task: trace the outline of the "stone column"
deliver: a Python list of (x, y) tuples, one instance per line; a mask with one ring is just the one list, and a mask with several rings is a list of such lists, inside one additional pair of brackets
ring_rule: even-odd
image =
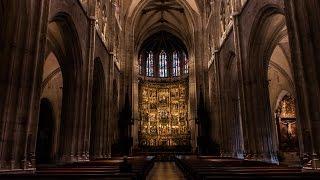
[(243, 76), (243, 62), (241, 46), (240, 32), (241, 30), (239, 26), (239, 15), (238, 10), (240, 10), (240, 4), (237, 4), (236, 12), (233, 15), (233, 26), (235, 53), (236, 60), (237, 64), (237, 73), (238, 89), (237, 100), (238, 107), (237, 111), (239, 120), (240, 131), (239, 132), (241, 136), (241, 139), (239, 139), (239, 151), (241, 151), (241, 156), (245, 156), (245, 151), (250, 152), (251, 147), (248, 147), (248, 143), (249, 139), (247, 128), (246, 126), (243, 126), (243, 124), (246, 124), (246, 110), (245, 91), (244, 89), (245, 87)]
[[(228, 131), (228, 127), (227, 110), (227, 96), (225, 86), (224, 87), (222, 83), (219, 85), (224, 88), (220, 88), (220, 92), (221, 98), (220, 96), (221, 118), (221, 124), (222, 138), (221, 155), (226, 157), (227, 155), (228, 157), (229, 150), (228, 145), (229, 147), (229, 142)], [(220, 66), (220, 70), (221, 68), (223, 66)], [(225, 79), (222, 80), (225, 81)]]
[(197, 137), (199, 134), (198, 129), (198, 125), (196, 124), (197, 108), (197, 86), (196, 65), (196, 58), (194, 52), (194, 51), (190, 52), (189, 53), (189, 97), (188, 114), (188, 118), (189, 128), (191, 131), (192, 132), (191, 137), (191, 145), (194, 153), (196, 146), (197, 148)]
[(223, 132), (222, 137), (223, 141), (223, 152), (224, 150), (223, 156), (230, 157), (243, 157), (241, 146), (242, 147), (241, 143), (243, 138), (241, 127), (240, 119), (239, 114), (238, 89), (238, 85), (237, 69), (235, 62), (231, 67), (231, 68), (226, 70), (225, 76), (223, 78), (223, 88), (221, 91), (223, 95), (221, 103), (222, 113), (222, 126)]
[(4, 2), (5, 9), (3, 13), (6, 17), (2, 17), (4, 21), (2, 22), (0, 38), (0, 55), (1, 59), (0, 74), (0, 94), (0, 132), (1, 136), (0, 143), (0, 169), (24, 169), (33, 168), (29, 154), (34, 158), (34, 149), (32, 145), (36, 144), (33, 140), (36, 135), (33, 130), (36, 129), (39, 109), (39, 90), (41, 85), (42, 69), (43, 59), (45, 50), (46, 32), (49, 5), (50, 1), (43, 0), (34, 2), (33, 0), (27, 1), (12, 0)]
[[(224, 121), (224, 131), (225, 131), (224, 135), (226, 138), (225, 137), (226, 149), (225, 156), (228, 157), (232, 157), (233, 154), (234, 138), (237, 138), (233, 136), (234, 132), (233, 131), (234, 129), (233, 124), (232, 113), (233, 115), (232, 106), (232, 96), (230, 84), (229, 82), (232, 77), (229, 77), (225, 76), (224, 82), (227, 83), (229, 83), (229, 85), (225, 86), (224, 91), (224, 109), (225, 107), (224, 113), (225, 113), (223, 121)], [(230, 74), (228, 73), (227, 73), (228, 75)]]
[(218, 143), (220, 139), (220, 129), (219, 109), (218, 105), (219, 107), (217, 92), (218, 92), (217, 73), (216, 60), (215, 55), (213, 55), (211, 68), (212, 73), (210, 75), (212, 79), (210, 80), (212, 84), (211, 90), (210, 90), (212, 94), (211, 95), (211, 112), (212, 122), (211, 129), (212, 127), (211, 136), (215, 143)]
[(108, 102), (107, 107), (107, 115), (108, 117), (106, 123), (106, 128), (107, 134), (106, 132), (107, 137), (105, 143), (106, 143), (104, 152), (104, 156), (109, 157), (111, 157), (111, 148), (113, 143), (112, 138), (113, 134), (117, 131), (114, 128), (113, 124), (117, 123), (119, 119), (115, 119), (116, 115), (117, 112), (116, 111), (114, 99), (114, 89), (117, 87), (113, 87), (113, 83), (115, 68), (115, 60), (116, 62), (114, 55), (111, 55), (109, 60), (109, 64), (107, 80), (108, 84), (107, 91), (108, 96), (107, 101)]
[(38, 127), (39, 111), (40, 109), (39, 104), (41, 97), (41, 91), (43, 68), (45, 56), (45, 50), (47, 38), (47, 32), (48, 16), (49, 10), (50, 0), (48, 1), (44, 1), (44, 3), (42, 9), (42, 16), (41, 14), (42, 21), (41, 25), (40, 25), (42, 29), (39, 35), (40, 35), (39, 49), (37, 53), (38, 59), (36, 60), (39, 64), (34, 68), (37, 68), (37, 75), (35, 75), (36, 80), (36, 84), (34, 90), (33, 99), (34, 99), (32, 103), (34, 111), (33, 117), (28, 126), (28, 131), (26, 136), (26, 140), (27, 146), (25, 150), (26, 150), (26, 163), (24, 164), (24, 168), (35, 168), (36, 162), (35, 156), (36, 146), (36, 139)]
[(91, 115), (92, 98), (93, 74), (94, 69), (95, 49), (95, 41), (96, 35), (95, 24), (96, 20), (95, 15), (96, 2), (95, 4), (93, 0), (90, 0), (89, 6), (87, 10), (87, 14), (89, 21), (89, 32), (88, 30), (89, 36), (89, 41), (88, 39), (89, 44), (88, 49), (87, 72), (86, 80), (87, 86), (85, 110), (86, 113), (84, 117), (87, 117), (82, 121), (81, 131), (78, 132), (81, 134), (79, 134), (81, 141), (79, 140), (78, 160), (83, 161), (89, 160), (90, 142), (91, 120), (92, 122)]
[[(320, 100), (320, 71), (319, 73), (320, 65), (320, 23), (319, 19), (320, 15), (320, 1), (316, 0), (285, 0), (286, 17), (292, 57), (292, 61), (297, 95), (298, 108), (301, 121), (302, 143), (300, 143), (302, 154), (304, 154), (307, 161), (311, 159), (315, 160), (319, 158), (320, 150), (320, 108), (319, 104)], [(315, 167), (316, 163), (313, 163), (313, 167)]]
[(220, 79), (221, 81), (220, 68), (220, 54), (218, 50), (215, 50), (214, 55), (215, 56), (214, 63), (213, 61), (216, 71), (215, 73), (216, 77), (216, 86), (217, 94), (216, 96), (218, 100), (217, 101), (218, 106), (217, 109), (218, 114), (217, 117), (218, 120), (217, 125), (220, 126), (216, 129), (219, 129), (219, 135), (218, 139), (217, 139), (220, 146), (220, 150), (223, 149), (224, 145), (224, 139), (223, 141), (224, 136), (223, 135), (222, 120), (223, 116), (222, 109), (222, 99), (221, 86)]

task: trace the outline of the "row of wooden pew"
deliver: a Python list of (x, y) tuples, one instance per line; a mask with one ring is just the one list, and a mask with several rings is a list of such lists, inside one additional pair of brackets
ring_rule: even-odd
[(155, 157), (148, 157), (142, 156), (138, 157), (128, 158), (128, 164), (130, 164), (131, 170), (125, 171), (121, 170), (121, 166), (123, 165), (123, 158), (116, 158), (105, 160), (100, 160), (85, 162), (78, 162), (70, 164), (58, 165), (46, 165), (38, 166), (35, 173), (23, 174), (12, 174), (0, 175), (0, 179), (42, 179), (49, 180), (53, 179), (86, 180), (93, 179), (128, 180), (142, 180), (146, 179), (147, 175), (152, 168), (154, 163)]
[(177, 164), (186, 176), (187, 179), (194, 180), (204, 180), (215, 179), (219, 178), (226, 179), (240, 178), (245, 179), (269, 179), (273, 178), (290, 179), (298, 179), (296, 178), (304, 179), (309, 178), (316, 179), (320, 179), (320, 173), (313, 171), (303, 171), (300, 167), (295, 167), (281, 166), (273, 164), (263, 162), (242, 160), (236, 159), (221, 158), (215, 157), (209, 157), (203, 158), (195, 156), (176, 156), (176, 162)]

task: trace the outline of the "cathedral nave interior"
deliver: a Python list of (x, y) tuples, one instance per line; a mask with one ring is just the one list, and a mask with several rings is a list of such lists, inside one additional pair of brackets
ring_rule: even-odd
[(234, 178), (314, 178), (319, 177), (320, 157), (320, 71), (320, 3), (316, 0), (0, 0), (0, 179), (48, 179), (52, 178), (103, 179), (195, 179)]

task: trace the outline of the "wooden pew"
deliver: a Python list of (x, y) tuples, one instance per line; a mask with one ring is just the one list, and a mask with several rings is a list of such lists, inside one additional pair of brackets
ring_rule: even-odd
[(303, 172), (300, 168), (296, 168), (281, 166), (276, 165), (263, 162), (249, 161), (242, 160), (236, 159), (228, 159), (215, 157), (211, 159), (202, 158), (198, 158), (194, 156), (190, 157), (183, 157), (179, 156), (181, 157), (176, 158), (176, 163), (181, 170), (185, 173), (187, 178), (192, 180), (194, 179), (198, 180), (207, 179), (222, 178), (226, 179), (237, 178), (277, 178), (288, 179), (293, 177), (296, 178), (318, 178), (320, 174), (319, 172)]
[(78, 179), (82, 180), (91, 179), (131, 180), (144, 180), (150, 170), (153, 166), (154, 162), (154, 157), (136, 157), (132, 158), (129, 158), (129, 162), (132, 166), (132, 172), (121, 172), (119, 167), (122, 160), (119, 158), (108, 160), (100, 160), (85, 162), (79, 162), (61, 165), (57, 165), (41, 166), (37, 167), (36, 173), (30, 174), (12, 174), (0, 175), (0, 179), (63, 179), (74, 180)]

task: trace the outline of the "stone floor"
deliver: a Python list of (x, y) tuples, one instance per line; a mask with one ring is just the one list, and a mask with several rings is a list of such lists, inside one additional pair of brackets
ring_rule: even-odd
[(154, 165), (153, 169), (150, 172), (147, 178), (147, 180), (183, 180), (185, 179), (183, 174), (174, 162), (156, 162)]

